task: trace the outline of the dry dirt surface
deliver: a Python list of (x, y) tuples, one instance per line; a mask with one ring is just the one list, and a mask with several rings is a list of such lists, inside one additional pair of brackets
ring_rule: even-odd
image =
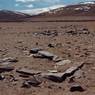
[[(95, 95), (95, 23), (94, 21), (92, 22), (24, 22), (18, 23), (14, 22), (0, 23), (0, 95)], [(32, 75), (30, 74), (24, 74), (16, 72), (17, 69), (23, 68), (29, 70), (41, 71), (43, 73), (47, 73), (52, 71), (56, 71), (56, 73), (63, 72), (67, 71), (66, 70), (74, 65), (82, 63), (83, 61), (84, 65), (80, 68), (78, 68), (75, 72), (70, 75), (66, 76), (66, 79), (59, 82), (53, 80), (56, 80), (56, 77), (52, 80), (37, 74)], [(32, 48), (41, 48), (45, 51), (47, 51), (56, 55), (60, 57), (64, 60), (70, 60), (66, 64), (56, 65), (56, 62), (47, 58), (40, 57), (38, 58), (36, 54), (36, 58), (32, 56), (34, 55), (29, 52)], [(33, 77), (34, 79), (37, 77), (36, 81), (42, 81), (38, 83), (38, 84), (29, 82)], [(8, 58), (15, 58), (15, 60), (8, 60)], [(10, 66), (14, 67), (13, 69), (6, 66)], [(74, 84), (78, 84), (75, 87)], [(3, 67), (1, 66), (5, 67), (7, 68), (1, 68)]]

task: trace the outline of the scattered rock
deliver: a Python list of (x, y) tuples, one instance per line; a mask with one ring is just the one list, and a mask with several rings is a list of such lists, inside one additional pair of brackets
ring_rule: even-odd
[(82, 31), (82, 34), (89, 34), (90, 33), (88, 29), (86, 28), (85, 27)]
[(29, 69), (23, 68), (19, 69), (18, 69), (15, 71), (22, 74), (33, 75), (40, 74), (41, 72), (42, 71), (37, 71)]
[(32, 54), (39, 53), (37, 52), (43, 50), (40, 48), (32, 48), (30, 51), (30, 53), (34, 53)]
[(53, 60), (55, 62), (61, 61), (63, 59), (54, 54), (47, 51), (44, 51), (40, 48), (34, 48), (30, 50), (30, 53), (33, 53), (32, 57), (33, 56), (35, 58), (46, 58), (50, 60)]
[(54, 36), (52, 37), (57, 36), (58, 36), (58, 32), (57, 31), (53, 31), (47, 30), (48, 31), (44, 31), (40, 32), (41, 31), (37, 32), (34, 32), (33, 35), (36, 36)]
[(22, 74), (18, 76), (25, 78), (29, 78), (31, 76), (24, 74)]
[(95, 70), (95, 67), (90, 68), (93, 70)]
[(14, 70), (14, 67), (12, 66), (0, 66), (0, 72), (6, 72), (9, 71), (7, 72)]
[(11, 74), (9, 75), (10, 79), (11, 82), (20, 80), (13, 75)]
[(72, 85), (70, 89), (71, 93), (72, 92), (78, 91), (81, 92), (86, 91), (82, 88), (83, 87), (77, 84), (73, 85)]
[(8, 57), (9, 58), (0, 59), (0, 63), (3, 64), (7, 64), (19, 62), (18, 61), (16, 58)]
[(75, 72), (74, 77), (77, 78), (81, 78), (83, 75), (85, 73), (81, 70), (79, 70)]
[(53, 73), (57, 73), (59, 71), (55, 70), (48, 70), (48, 72)]
[(63, 58), (56, 56), (54, 56), (52, 60), (55, 62), (58, 62), (63, 60)]
[(38, 86), (42, 83), (37, 80), (30, 80), (28, 81), (27, 81), (30, 85), (34, 86)]
[(0, 80), (4, 80), (5, 78), (5, 76), (4, 75), (0, 75)]
[(66, 33), (71, 35), (84, 34), (89, 34), (90, 33), (88, 29), (86, 28), (82, 28), (84, 29), (78, 30), (77, 29), (68, 31)]
[(75, 35), (77, 34), (77, 31), (74, 31), (73, 30), (65, 32), (68, 34)]
[(12, 63), (10, 62), (4, 62), (0, 64), (1, 65), (7, 65)]
[(22, 84), (22, 87), (25, 88), (31, 88), (31, 85), (26, 81), (25, 80)]
[(47, 45), (49, 46), (48, 47), (52, 48), (56, 47), (59, 48), (63, 46), (62, 43), (56, 43), (58, 44), (51, 43)]
[(55, 65), (61, 65), (70, 64), (71, 62), (71, 60), (63, 60), (55, 63), (57, 64)]
[(54, 54), (47, 51), (39, 51), (38, 54), (45, 58), (47, 58), (51, 60), (53, 60), (53, 58), (57, 55), (54, 55)]
[(51, 89), (53, 88), (52, 85), (49, 85), (48, 88)]
[(63, 46), (62, 43), (57, 43), (56, 46), (58, 48), (62, 47)]
[(3, 61), (12, 62), (17, 62), (19, 61), (15, 58), (10, 57), (8, 58), (4, 58)]
[(63, 78), (64, 73), (42, 73), (42, 77), (43, 77), (55, 82), (62, 82), (63, 81), (62, 76)]
[(54, 45), (52, 44), (48, 44), (48, 47), (53, 48), (54, 48)]
[(69, 78), (69, 83), (71, 83), (75, 82), (74, 79), (76, 78), (72, 76)]
[(33, 54), (32, 56), (35, 58), (45, 58), (45, 57), (39, 54)]
[(37, 76), (35, 77), (34, 75), (31, 79), (27, 80), (26, 79), (23, 83), (23, 86), (21, 87), (25, 87), (30, 88), (31, 86), (35, 86), (35, 87), (39, 86), (42, 82)]

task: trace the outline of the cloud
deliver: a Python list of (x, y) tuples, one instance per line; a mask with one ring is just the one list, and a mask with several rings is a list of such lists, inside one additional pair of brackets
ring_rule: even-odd
[(15, 7), (18, 7), (19, 5), (20, 4), (15, 4)]
[(16, 2), (20, 2), (24, 3), (31, 2), (41, 2), (44, 3), (42, 2), (49, 3), (58, 3), (63, 1), (61, 0), (52, 0), (54, 1), (50, 0), (16, 0)]
[(32, 2), (36, 0), (34, 0), (16, 0), (16, 2), (23, 2), (21, 3)]
[(30, 4), (25, 6), (28, 8), (33, 8), (35, 6), (32, 4)]
[(36, 15), (44, 12), (48, 12), (48, 11), (62, 7), (65, 7), (65, 5), (54, 5), (54, 6), (42, 8), (31, 9), (23, 10), (19, 11), (25, 13), (32, 15)]
[(30, 8), (28, 9), (33, 8), (43, 8), (51, 6), (58, 5), (62, 4), (63, 0), (14, 0), (21, 5), (21, 6), (25, 8)]

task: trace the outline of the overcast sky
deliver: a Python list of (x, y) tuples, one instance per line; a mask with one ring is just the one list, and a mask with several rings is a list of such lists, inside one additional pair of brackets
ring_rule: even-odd
[(14, 10), (27, 10), (34, 9), (38, 8), (36, 9), (41, 8), (50, 7), (54, 6), (63, 5), (72, 4), (85, 1), (93, 1), (91, 0), (0, 0), (0, 9)]

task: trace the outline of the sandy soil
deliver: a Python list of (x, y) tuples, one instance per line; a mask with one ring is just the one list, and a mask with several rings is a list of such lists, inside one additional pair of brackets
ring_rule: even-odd
[[(0, 23), (0, 58), (13, 57), (18, 59), (18, 62), (10, 65), (16, 66), (14, 71), (2, 73), (6, 76), (4, 80), (0, 80), (0, 95), (95, 95), (95, 22), (32, 22), (27, 22), (15, 23), (12, 22), (8, 23)], [(72, 85), (69, 81), (70, 78), (68, 78), (64, 81), (60, 83), (58, 83), (48, 80), (44, 80), (44, 82), (40, 85), (38, 87), (24, 88), (20, 87), (22, 86), (23, 78), (19, 77), (19, 74), (15, 72), (15, 70), (21, 67), (30, 68), (36, 70), (40, 70), (44, 72), (46, 72), (49, 70), (55, 70), (54, 65), (55, 63), (49, 60), (45, 59), (34, 58), (30, 56), (29, 55), (29, 50), (35, 47), (42, 47), (43, 49), (62, 57), (64, 59), (68, 59), (72, 61), (72, 63), (71, 64), (67, 64), (64, 66), (60, 66), (56, 69), (61, 72), (65, 70), (69, 67), (78, 62), (84, 62), (86, 63), (81, 70), (82, 70), (83, 74), (80, 78), (78, 78), (74, 79), (75, 83), (77, 83), (81, 85), (85, 90), (84, 92), (70, 92), (70, 85)], [(11, 81), (10, 75), (12, 75), (18, 80), (16, 81)], [(45, 34), (48, 31), (50, 31), (50, 35)], [(47, 45), (51, 44), (55, 47), (50, 47)], [(55, 35), (51, 32), (57, 33), (57, 35)], [(70, 31), (75, 31), (75, 33), (74, 33)], [(86, 30), (86, 33), (83, 31)]]

